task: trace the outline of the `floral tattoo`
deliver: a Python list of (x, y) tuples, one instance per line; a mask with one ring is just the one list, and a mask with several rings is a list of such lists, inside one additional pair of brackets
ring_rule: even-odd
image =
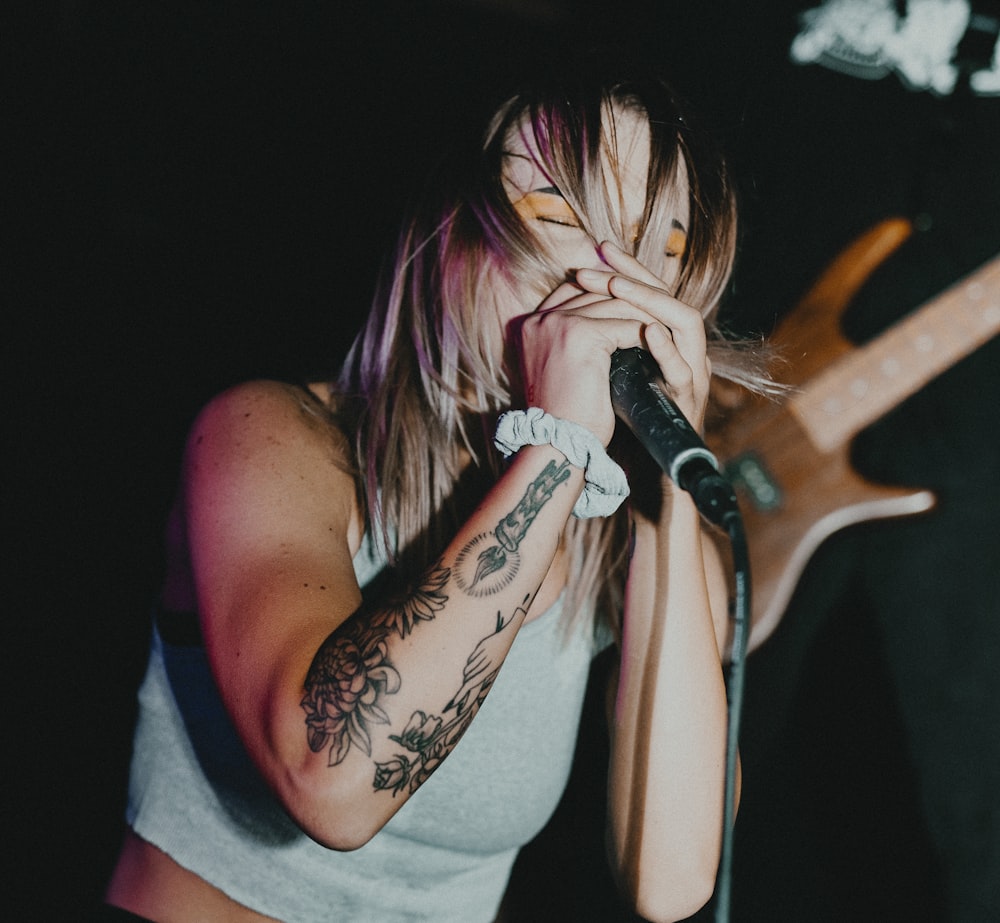
[(394, 796), (401, 791), (414, 792), (434, 771), (454, 748), (473, 720), (491, 688), (512, 640), (511, 633), (517, 616), (525, 616), (531, 599), (529, 595), (512, 614), (505, 618), (498, 611), (495, 630), (480, 640), (464, 667), (462, 685), (439, 715), (429, 715), (422, 711), (414, 711), (402, 733), (389, 737), (408, 752), (396, 754), (392, 759), (376, 764), (374, 786), (375, 790), (390, 790)]
[(422, 586), (404, 600), (390, 606), (367, 622), (358, 618), (349, 619), (323, 643), (312, 662), (305, 681), (306, 693), (300, 704), (305, 711), (309, 746), (317, 754), (329, 745), (328, 765), (333, 766), (343, 761), (353, 744), (371, 756), (371, 726), (386, 723), (390, 720), (378, 703), (383, 696), (398, 691), (401, 681), (398, 673), (388, 659), (387, 637), (394, 633), (403, 639), (411, 632), (418, 621), (431, 621), (448, 600), (443, 589), (449, 577), (449, 570), (438, 562), (431, 570)]
[(519, 546), (533, 521), (559, 485), (571, 476), (570, 463), (564, 459), (558, 468), (553, 460), (549, 462), (538, 477), (530, 484), (514, 510), (502, 519), (491, 533), (482, 533), (469, 542), (456, 558), (455, 567), (456, 583), (469, 595), (480, 597), (492, 595), (509, 585), (519, 569)]
[[(406, 639), (420, 622), (432, 621), (449, 601), (445, 591), (453, 572), (438, 561), (430, 570), (419, 588), (367, 618), (356, 613), (322, 643), (307, 673), (301, 706), (305, 712), (309, 748), (317, 754), (327, 749), (328, 766), (340, 765), (354, 746), (372, 757), (372, 728), (390, 723), (381, 701), (400, 690), (402, 678), (387, 656), (390, 636)], [(462, 684), (438, 716), (415, 710), (403, 731), (388, 736), (407, 752), (375, 765), (374, 790), (414, 792), (452, 750), (477, 713), (497, 675), (521, 618), (525, 616), (532, 597), (530, 593), (508, 617), (498, 611), (494, 630), (479, 641), (463, 668)], [(476, 597), (492, 595), (509, 585), (519, 571), (519, 547), (532, 523), (558, 486), (570, 477), (570, 463), (564, 460), (559, 466), (552, 460), (529, 486), (515, 508), (499, 522), (493, 532), (481, 534), (468, 543), (455, 560), (454, 580), (464, 592)]]

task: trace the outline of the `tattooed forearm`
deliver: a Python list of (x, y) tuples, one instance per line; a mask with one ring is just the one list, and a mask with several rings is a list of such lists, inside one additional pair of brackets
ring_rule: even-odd
[(311, 751), (319, 753), (329, 745), (328, 766), (341, 763), (353, 744), (371, 756), (371, 727), (388, 723), (388, 718), (380, 703), (384, 696), (397, 692), (402, 681), (388, 657), (387, 639), (393, 633), (404, 639), (419, 621), (431, 621), (448, 600), (444, 590), (450, 571), (438, 562), (430, 571), (421, 587), (367, 620), (356, 613), (327, 638), (316, 654), (305, 679), (305, 695), (299, 704), (305, 710), (308, 741)]
[(455, 567), (456, 582), (465, 592), (478, 597), (492, 595), (510, 584), (519, 569), (519, 547), (533, 521), (559, 485), (566, 481), (571, 474), (569, 461), (563, 460), (558, 466), (551, 460), (541, 473), (529, 486), (515, 508), (499, 522), (492, 533), (482, 533), (466, 545), (456, 558)]
[(526, 615), (531, 599), (529, 595), (506, 619), (498, 611), (495, 630), (479, 641), (465, 665), (462, 684), (440, 715), (429, 715), (422, 711), (414, 711), (402, 733), (388, 737), (407, 751), (376, 765), (373, 785), (375, 790), (389, 790), (394, 794), (404, 790), (412, 793), (424, 782), (454, 748), (479, 710), (493, 684), (512, 641), (512, 634)]
[(305, 683), (306, 694), (299, 704), (307, 713), (306, 722), (310, 750), (318, 753), (329, 745), (328, 765), (333, 766), (343, 761), (353, 744), (359, 747), (371, 756), (370, 726), (388, 723), (388, 717), (378, 703), (384, 695), (396, 692), (401, 684), (399, 675), (388, 659), (387, 640), (389, 627), (366, 625), (358, 618), (351, 618), (324, 642), (310, 666)]
[[(449, 600), (445, 591), (453, 572), (438, 561), (419, 588), (374, 614), (356, 613), (328, 637), (317, 652), (305, 680), (305, 694), (300, 703), (306, 714), (307, 740), (313, 753), (328, 749), (328, 766), (340, 764), (354, 746), (372, 756), (372, 728), (390, 723), (383, 706), (385, 697), (397, 693), (402, 680), (389, 658), (388, 640), (392, 635), (404, 640), (420, 621), (432, 621)], [(530, 596), (521, 605), (505, 619), (498, 613), (495, 631), (481, 640), (466, 662), (462, 685), (439, 717), (415, 711), (403, 732), (389, 737), (411, 753), (376, 765), (375, 788), (397, 791), (417, 788), (458, 741), (479, 708), (510, 645), (510, 625), (527, 611)], [(483, 533), (470, 541), (455, 559), (454, 580), (467, 594), (478, 597), (490, 596), (510, 584), (519, 570), (520, 546), (532, 523), (559, 485), (571, 476), (569, 461), (550, 461), (528, 488), (514, 509), (498, 522), (492, 533)]]
[(528, 529), (544, 505), (551, 497), (556, 487), (570, 477), (570, 463), (564, 459), (558, 467), (550, 460), (542, 472), (529, 486), (514, 510), (498, 523), (494, 533), (501, 546), (507, 551), (516, 552)]
[(430, 570), (419, 588), (409, 593), (406, 597), (392, 602), (372, 620), (372, 624), (384, 625), (404, 639), (419, 621), (431, 621), (447, 602), (448, 598), (444, 590), (451, 573), (450, 568), (444, 567), (439, 560)]

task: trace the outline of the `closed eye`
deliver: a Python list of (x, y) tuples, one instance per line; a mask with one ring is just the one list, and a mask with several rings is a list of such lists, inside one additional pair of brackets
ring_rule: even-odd
[(530, 192), (513, 204), (515, 211), (526, 223), (535, 221), (573, 228), (581, 228), (582, 225), (577, 215), (555, 187), (545, 187)]
[(535, 216), (535, 220), (547, 223), (577, 228), (582, 227), (575, 216), (547, 215), (540, 214)]
[(686, 231), (679, 221), (673, 220), (668, 235), (664, 253), (669, 258), (677, 258), (683, 256), (686, 250), (687, 244), (687, 236)]

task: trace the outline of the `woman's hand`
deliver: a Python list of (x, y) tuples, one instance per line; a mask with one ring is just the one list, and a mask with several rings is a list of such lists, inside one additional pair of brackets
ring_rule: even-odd
[(707, 402), (710, 367), (705, 352), (705, 332), (702, 314), (669, 295), (660, 279), (638, 261), (607, 242), (601, 247), (607, 270), (581, 269), (576, 272), (576, 283), (566, 282), (553, 291), (536, 311), (519, 319), (518, 330), (525, 395), (528, 405), (539, 406), (555, 416), (585, 425), (607, 446), (615, 429), (609, 388), (610, 356), (617, 349), (643, 345), (658, 362), (668, 389), (693, 426), (701, 426)]
[(700, 430), (703, 423), (709, 392), (711, 365), (706, 352), (706, 334), (703, 316), (698, 310), (683, 303), (669, 294), (663, 281), (637, 260), (613, 244), (606, 242), (601, 245), (602, 255), (611, 271), (580, 269), (576, 275), (578, 284), (589, 292), (614, 298), (646, 313), (654, 320), (643, 329), (643, 345), (658, 363), (668, 391), (693, 427)]

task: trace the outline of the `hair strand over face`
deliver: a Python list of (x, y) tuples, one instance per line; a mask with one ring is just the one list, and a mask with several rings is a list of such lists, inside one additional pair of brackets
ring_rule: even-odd
[[(462, 483), (468, 462), (489, 481), (497, 476), (499, 465), (488, 440), (498, 412), (510, 406), (512, 379), (496, 302), (496, 280), (531, 280), (539, 301), (564, 280), (567, 267), (558, 265), (516, 213), (503, 185), (511, 139), (520, 133), (529, 140), (540, 167), (571, 206), (595, 242), (611, 238), (645, 262), (662, 255), (664, 229), (682, 204), (687, 216), (687, 242), (673, 294), (701, 311), (705, 319), (714, 374), (766, 390), (766, 380), (748, 349), (724, 339), (717, 325), (718, 306), (731, 274), (736, 246), (736, 200), (722, 159), (680, 111), (671, 91), (660, 79), (640, 78), (603, 86), (587, 80), (523, 92), (507, 101), (494, 116), (476, 162), (454, 168), (416, 204), (384, 269), (370, 315), (349, 353), (338, 382), (342, 423), (353, 436), (361, 495), (369, 529), (380, 539), (393, 561), (410, 575), (435, 557), (477, 500), (482, 484), (468, 492)], [(604, 521), (572, 522), (567, 532), (572, 564), (570, 611), (588, 612), (596, 600), (604, 611), (618, 612), (622, 600), (627, 523), (622, 512)], [(618, 166), (618, 123), (622, 117), (640, 117), (649, 127), (650, 152), (645, 203), (635, 241), (621, 224), (621, 187), (608, 189), (603, 162)]]

